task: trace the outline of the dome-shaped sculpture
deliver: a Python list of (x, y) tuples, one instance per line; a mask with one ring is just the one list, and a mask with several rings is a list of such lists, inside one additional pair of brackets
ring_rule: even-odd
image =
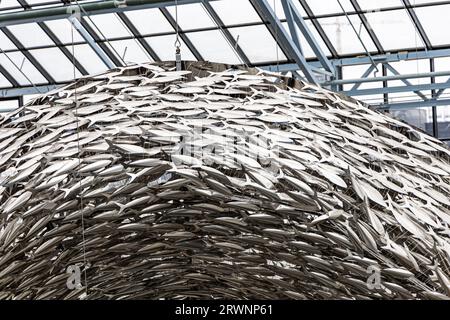
[(0, 117), (0, 298), (31, 299), (143, 299), (178, 298), (337, 299), (358, 298), (444, 299), (450, 297), (450, 151), (444, 144), (404, 123), (368, 108), (359, 102), (327, 90), (255, 69), (232, 68), (211, 63), (184, 63), (184, 71), (175, 71), (172, 63), (136, 65), (85, 78), (35, 99), (32, 103)]

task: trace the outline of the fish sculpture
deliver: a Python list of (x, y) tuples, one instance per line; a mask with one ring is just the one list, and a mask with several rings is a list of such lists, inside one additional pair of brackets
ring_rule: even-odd
[(38, 97), (26, 105), (0, 116), (0, 299), (397, 299), (450, 299), (450, 149), (443, 143), (406, 123), (374, 110), (359, 101), (314, 85), (260, 69), (203, 62), (183, 62), (183, 71), (177, 71), (173, 61), (129, 66), (82, 78)]

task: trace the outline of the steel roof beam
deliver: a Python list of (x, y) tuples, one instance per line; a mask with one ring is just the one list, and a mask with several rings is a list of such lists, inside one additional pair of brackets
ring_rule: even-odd
[(120, 62), (114, 55), (106, 46), (106, 44), (102, 43), (97, 43), (96, 40), (99, 37), (95, 35), (96, 39), (90, 34), (95, 34), (93, 30), (85, 23), (79, 21), (75, 16), (68, 17), (68, 19), (74, 26), (89, 45), (108, 68), (112, 69), (121, 64)]
[(17, 88), (12, 88), (0, 89), (0, 97), (5, 98), (11, 98), (18, 97), (26, 95), (30, 95), (40, 93), (35, 89), (37, 89), (42, 93), (48, 92), (55, 89), (61, 85), (57, 85), (53, 84), (51, 85), (43, 85), (29, 86)]
[(350, 0), (351, 3), (355, 9), (358, 13), (358, 15), (362, 22), (371, 39), (374, 43), (379, 53), (384, 53), (384, 50), (378, 38), (373, 30), (364, 14), (360, 12), (362, 11), (359, 5), (356, 0)]
[(318, 21), (314, 18), (314, 14), (305, 0), (299, 0), (300, 3), (303, 7), (308, 16), (308, 17), (312, 22), (317, 31), (332, 55), (334, 57), (338, 57), (338, 53), (331, 42)]
[[(17, 87), (20, 86), (20, 85), (14, 77), (1, 65), (0, 66), (0, 74), (2, 74), (6, 79), (13, 87)], [(2, 97), (1, 93), (0, 96), (1, 97)]]
[(242, 49), (234, 38), (221, 19), (217, 13), (208, 1), (204, 0), (201, 1), (201, 2), (213, 20), (222, 32), (224, 36), (236, 52), (242, 62), (246, 65), (250, 65), (251, 63), (244, 51)]
[(428, 49), (432, 49), (432, 45), (430, 40), (429, 39), (418, 18), (414, 10), (411, 5), (410, 1), (408, 0), (402, 0), (409, 15), (412, 20), (415, 27), (415, 28), (419, 34), (427, 48)]
[(373, 106), (377, 109), (409, 109), (425, 107), (440, 106), (445, 106), (450, 105), (450, 99), (429, 99), (431, 100), (423, 101), (407, 102), (383, 104), (375, 105)]
[[(448, 88), (450, 86), (446, 83), (430, 83), (432, 84), (412, 85), (413, 84), (402, 86), (395, 86), (383, 88), (380, 88), (347, 90), (339, 91), (345, 94), (351, 96), (371, 95), (378, 94), (390, 93), (409, 92), (419, 92), (423, 90), (431, 90), (444, 88)], [(430, 100), (426, 96), (420, 97), (425, 100)]]
[(31, 54), (14, 35), (10, 30), (5, 27), (0, 27), (0, 28), (3, 32), (9, 39), (22, 53), (34, 66), (49, 83), (54, 83), (55, 81), (53, 78), (43, 67)]
[[(140, 10), (148, 8), (158, 8), (176, 5), (174, 0), (128, 0), (124, 1), (110, 0), (105, 1), (102, 1), (82, 3), (63, 6), (57, 6), (38, 9), (33, 9), (16, 12), (7, 12), (0, 14), (0, 27), (11, 25), (45, 21), (51, 20), (68, 18), (75, 12), (80, 14), (80, 16), (95, 14), (113, 13), (122, 12), (133, 10)], [(178, 0), (178, 5), (193, 3), (197, 3), (202, 0)], [(212, 2), (217, 0), (208, 0)]]
[(82, 75), (88, 75), (89, 73), (74, 56), (70, 50), (65, 46), (63, 46), (63, 45), (56, 36), (46, 24), (42, 22), (37, 23), (42, 29), (57, 46), (62, 52), (75, 66), (79, 71)]
[[(371, 64), (366, 70), (361, 77), (361, 78), (366, 79), (376, 67), (375, 65)], [(351, 90), (349, 91), (357, 90), (362, 83), (361, 82), (359, 83), (355, 83)]]
[(125, 13), (122, 12), (117, 14), (118, 16), (123, 22), (133, 35), (135, 39), (139, 42), (149, 55), (154, 61), (161, 61), (157, 54), (144, 38), (142, 36), (135, 26), (134, 26), (130, 20), (125, 14)]
[[(393, 74), (399, 76), (400, 74), (397, 70), (388, 63), (384, 63), (385, 67), (390, 70)], [(425, 100), (429, 99), (422, 93), (420, 91), (411, 89), (411, 91), (412, 91), (424, 100)], [(408, 79), (400, 79), (400, 81), (401, 81), (411, 88), (412, 88), (413, 85), (411, 83)]]
[[(327, 57), (320, 47), (318, 43), (306, 24), (303, 18), (294, 5), (291, 0), (282, 0), (283, 8), (285, 9), (285, 13), (290, 13), (290, 17), (293, 19), (297, 26), (300, 30), (313, 51), (314, 53), (321, 63), (323, 68), (327, 71), (335, 74), (335, 70)], [(287, 20), (288, 18), (287, 14), (286, 16)]]
[(250, 0), (250, 1), (262, 19), (263, 21), (267, 21), (270, 23), (267, 26), (273, 35), (277, 35), (279, 45), (285, 54), (287, 58), (292, 60), (296, 62), (300, 69), (303, 73), (308, 81), (315, 84), (319, 84), (318, 80), (307, 62), (305, 58), (301, 53), (282, 25), (281, 21), (277, 17), (267, 1), (268, 0)]
[[(182, 30), (178, 24), (178, 26), (179, 36), (198, 61), (204, 61), (203, 57), (201, 55), (194, 45), (192, 43), (185, 33)], [(177, 23), (175, 20), (166, 8), (160, 8), (160, 10), (167, 20), (176, 31), (177, 29)], [(174, 48), (174, 59), (175, 57), (175, 46)]]
[(337, 80), (327, 82), (327, 84), (345, 84), (360, 83), (369, 82), (390, 81), (407, 79), (416, 78), (425, 78), (435, 76), (433, 77), (444, 76), (450, 76), (450, 71), (442, 71), (438, 72), (428, 72), (424, 73), (406, 74), (387, 76), (375, 77), (362, 79), (362, 78), (347, 79)]

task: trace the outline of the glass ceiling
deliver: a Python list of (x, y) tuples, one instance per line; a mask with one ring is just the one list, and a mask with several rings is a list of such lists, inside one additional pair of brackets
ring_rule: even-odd
[[(365, 48), (372, 54), (410, 50), (423, 50), (450, 47), (450, 39), (447, 35), (450, 24), (450, 1), (417, 0), (293, 0), (325, 54), (332, 58), (366, 55)], [(209, 10), (201, 3), (178, 5), (178, 23), (181, 34), (182, 60), (205, 60), (234, 64), (244, 63), (243, 58), (252, 65), (268, 65), (289, 62), (276, 39), (249, 0), (211, 0)], [(77, 76), (100, 72), (108, 68), (85, 39), (66, 18), (42, 22), (0, 27), (0, 72), (5, 73), (0, 78), (0, 88), (70, 82), (74, 74), (71, 62), (75, 62)], [(154, 8), (116, 13), (92, 15), (83, 18), (83, 25), (112, 61), (123, 65), (148, 61), (174, 60), (175, 22), (175, 6), (163, 8)], [(60, 0), (1, 0), (0, 13), (67, 5), (76, 1)], [(283, 23), (287, 27), (281, 0), (267, 0)], [(307, 59), (315, 59), (313, 52), (302, 35), (299, 37)], [(348, 67), (346, 76), (357, 77)], [(99, 2), (95, 0), (79, 0), (78, 3)], [(406, 73), (413, 73), (416, 66), (412, 66)], [(211, 12), (211, 8), (220, 20), (216, 19)], [(240, 56), (236, 49), (242, 50)]]
[[(74, 28), (68, 19), (48, 20), (41, 22), (0, 27), (0, 111), (16, 107), (10, 103), (19, 101), (2, 99), (2, 89), (66, 83), (79, 76), (98, 73), (108, 69), (107, 65), (96, 50), (101, 50), (116, 66), (151, 61), (174, 60), (175, 54), (174, 44), (177, 26), (174, 5), (165, 7), (131, 10), (119, 13), (92, 14), (81, 19), (85, 34)], [(450, 1), (424, 0), (292, 0), (323, 52), (331, 59), (401, 52), (423, 51), (437, 49), (450, 49), (450, 18)], [(293, 63), (278, 45), (277, 35), (273, 33), (249, 0), (209, 0), (205, 6), (200, 0), (196, 3), (178, 5), (178, 29), (180, 33), (181, 52), (183, 60), (203, 60), (232, 64), (246, 64), (250, 66), (274, 65), (280, 63)], [(392, 113), (450, 143), (450, 109), (446, 106), (393, 110)], [(431, 59), (391, 62), (392, 69), (377, 68), (367, 78), (387, 75), (450, 71), (450, 56)], [(0, 0), (0, 15), (25, 10), (64, 6), (77, 3), (102, 2), (97, 0)], [(372, 104), (418, 101), (414, 92), (396, 92), (398, 93), (361, 95), (356, 98)], [(361, 78), (369, 65), (344, 65), (339, 76), (344, 79)], [(286, 31), (290, 33), (281, 0), (267, 0), (282, 23)], [(362, 83), (358, 89), (370, 89), (405, 85), (400, 80)], [(317, 60), (301, 31), (297, 30), (303, 53), (308, 60)], [(448, 81), (448, 77), (409, 79), (412, 85), (428, 84), (432, 81), (439, 84)], [(423, 91), (423, 96), (428, 99), (432, 98), (433, 90)], [(441, 97), (450, 98), (450, 89), (444, 89)], [(350, 90), (354, 84), (344, 84), (342, 90)], [(98, 49), (88, 43), (93, 38)]]

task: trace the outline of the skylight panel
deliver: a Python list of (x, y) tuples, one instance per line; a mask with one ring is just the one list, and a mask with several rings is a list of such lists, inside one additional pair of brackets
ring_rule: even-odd
[(31, 47), (35, 47), (49, 45), (54, 45), (53, 41), (52, 41), (37, 23), (27, 23), (25, 24), (21, 24), (8, 26), (7, 29), (11, 31), (11, 32), (22, 44), (25, 48)]
[(151, 8), (150, 9), (136, 10), (131, 11), (124, 13), (131, 21), (141, 35), (146, 35), (159, 33), (170, 32), (174, 32), (173, 28), (158, 8)]
[[(66, 81), (74, 79), (73, 67), (72, 62), (63, 54), (59, 48), (48, 48), (46, 49), (42, 49), (30, 50), (30, 52), (36, 59), (56, 81)], [(80, 72), (76, 68), (76, 78), (81, 76)]]
[(230, 64), (242, 64), (237, 55), (219, 30), (213, 30), (209, 31), (199, 32), (194, 32), (187, 34), (189, 38), (205, 60), (213, 62), (225, 63)]

